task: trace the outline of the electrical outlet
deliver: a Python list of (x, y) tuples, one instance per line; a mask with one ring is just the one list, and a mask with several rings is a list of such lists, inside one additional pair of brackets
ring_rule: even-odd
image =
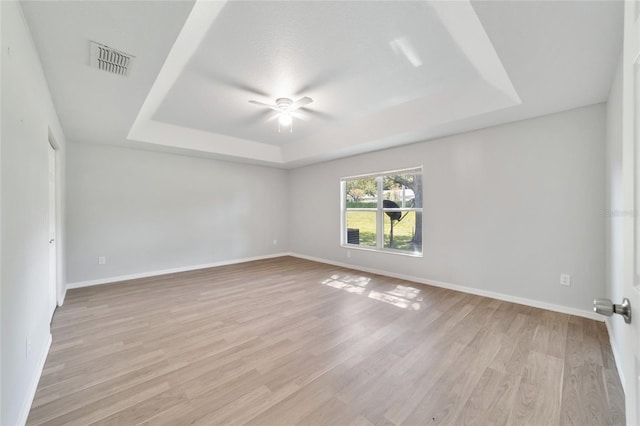
[(346, 256), (347, 258), (351, 258), (351, 251), (349, 250), (346, 251)]
[(566, 286), (570, 286), (571, 284), (571, 275), (562, 273), (560, 276), (560, 285)]
[(106, 258), (105, 256), (102, 256), (98, 257), (98, 263), (99, 265), (103, 265), (106, 264)]
[(277, 239), (275, 239), (274, 238), (273, 243), (274, 246), (277, 245)]
[(31, 344), (31, 340), (29, 336), (27, 336), (26, 339), (26, 349), (25, 356), (28, 360), (31, 354), (32, 348)]

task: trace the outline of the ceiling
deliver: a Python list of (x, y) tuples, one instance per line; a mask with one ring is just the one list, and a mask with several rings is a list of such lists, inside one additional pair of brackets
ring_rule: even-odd
[[(289, 168), (433, 138), (606, 101), (615, 66), (622, 46), (622, 1), (476, 1), (472, 2), (256, 1), (120, 1), (116, 2), (30, 1), (21, 3), (33, 35), (65, 134), (70, 141), (126, 146)], [(89, 41), (101, 43), (136, 56), (126, 78), (89, 67)], [(278, 97), (299, 98), (307, 95), (315, 100), (297, 113), (292, 130), (279, 132), (273, 111), (250, 103), (249, 99), (272, 104)]]

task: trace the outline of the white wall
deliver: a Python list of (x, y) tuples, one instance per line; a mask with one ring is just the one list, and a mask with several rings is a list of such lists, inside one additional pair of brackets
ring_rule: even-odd
[[(622, 58), (620, 58), (614, 77), (606, 109), (607, 121), (606, 154), (606, 214), (606, 297), (611, 299), (615, 303), (620, 303), (624, 296), (624, 267), (623, 263), (624, 239), (624, 218), (622, 214), (624, 207), (623, 191), (622, 138)], [(608, 318), (607, 322), (614, 353), (623, 354), (625, 324), (620, 317), (615, 318)], [(617, 355), (617, 361), (622, 364), (623, 358)], [(624, 375), (620, 374), (621, 378), (624, 381)]]
[[(288, 209), (287, 174), (284, 170), (147, 151), (95, 145), (70, 143), (68, 147), (67, 169), (68, 255), (68, 281), (71, 286), (90, 281), (147, 273), (279, 253), (287, 250)], [(98, 256), (106, 256), (106, 264), (98, 265)]]
[[(2, 408), (0, 425), (13, 425), (25, 421), (49, 342), (48, 291), (49, 232), (48, 227), (48, 138), (50, 130), (59, 145), (60, 166), (63, 172), (65, 140), (58, 121), (38, 56), (18, 2), (4, 1), (0, 3), (1, 13), (2, 94), (1, 99), (2, 122), (1, 137), (1, 232), (0, 243), (2, 247), (1, 260), (1, 366)], [(26, 357), (26, 336), (31, 338), (32, 351), (30, 357)], [(64, 265), (64, 252), (59, 250), (59, 262)], [(64, 212), (61, 207), (57, 213), (62, 223)], [(60, 188), (64, 188), (64, 173), (61, 173)], [(60, 267), (60, 277), (64, 281), (64, 269)], [(59, 242), (62, 246), (63, 232), (59, 232)]]
[[(593, 297), (604, 293), (604, 166), (605, 112), (603, 104), (592, 106), (435, 140), (297, 169), (290, 173), (291, 218), (290, 247), (294, 253), (415, 277), (424, 280), (433, 280), (576, 309), (586, 313), (591, 310)], [(339, 247), (339, 179), (344, 176), (409, 167), (424, 166), (424, 258), (416, 258), (351, 249), (351, 259), (346, 258), (347, 249)], [(559, 286), (560, 273), (572, 274), (572, 287)]]
[[(0, 321), (3, 321), (2, 310), (2, 260), (2, 249), (1, 251), (2, 243), (1, 233), (2, 213), (2, 198), (0, 194)], [(2, 328), (0, 322), (0, 424), (3, 420), (2, 413), (2, 408), (4, 401), (2, 391)], [(1, 114), (2, 108), (0, 99), (0, 191), (2, 186), (2, 131), (2, 119)], [(2, 64), (4, 55), (3, 54), (3, 46), (0, 46), (0, 96), (1, 98), (2, 76), (2, 70), (3, 68)], [(0, 37), (2, 37), (2, 8), (0, 5)]]

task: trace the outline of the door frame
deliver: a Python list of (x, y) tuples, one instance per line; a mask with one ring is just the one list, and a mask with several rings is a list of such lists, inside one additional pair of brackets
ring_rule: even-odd
[(54, 177), (55, 181), (54, 193), (55, 197), (55, 221), (54, 226), (55, 242), (55, 265), (56, 269), (55, 280), (55, 298), (56, 306), (61, 306), (63, 302), (64, 296), (62, 290), (61, 249), (62, 211), (61, 198), (62, 184), (61, 175), (61, 148), (54, 135), (50, 127), (48, 133), (47, 144), (53, 148), (55, 155), (55, 173)]

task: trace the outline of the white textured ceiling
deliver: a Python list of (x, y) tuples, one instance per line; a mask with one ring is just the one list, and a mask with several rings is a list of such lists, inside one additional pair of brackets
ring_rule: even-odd
[[(195, 2), (186, 1), (114, 2), (28, 2), (23, 4), (67, 139), (79, 142), (113, 144), (290, 167), (431, 138), (605, 101), (621, 46), (622, 1), (531, 2), (521, 1), (459, 2)], [(100, 42), (136, 56), (130, 75), (124, 79), (88, 67), (89, 40)], [(277, 121), (266, 121), (272, 113), (247, 102), (251, 99), (268, 102), (283, 97), (311, 96), (314, 100), (294, 122), (293, 132), (278, 133)]]
[[(478, 77), (478, 73), (452, 38), (427, 2), (374, 3), (298, 2), (228, 3), (215, 19), (198, 49), (154, 115), (152, 119), (187, 127), (277, 145), (299, 140), (322, 131), (326, 127), (393, 107), (434, 93)], [(307, 122), (296, 124), (294, 132), (276, 133), (277, 122), (265, 122), (272, 111), (248, 103), (249, 98), (271, 103), (278, 97), (298, 98), (309, 95), (316, 101), (307, 108)], [(398, 40), (418, 41), (411, 50), (423, 63), (418, 67), (413, 66), (396, 47)], [(229, 43), (237, 39), (242, 43)]]

